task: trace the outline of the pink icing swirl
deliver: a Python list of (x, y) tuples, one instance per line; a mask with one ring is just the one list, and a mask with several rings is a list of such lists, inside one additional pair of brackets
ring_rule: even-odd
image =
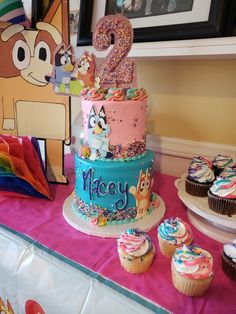
[(122, 88), (109, 88), (108, 91), (107, 95), (105, 97), (106, 100), (111, 101), (121, 101), (125, 99), (124, 92)]
[(117, 241), (119, 247), (126, 253), (130, 255), (137, 256), (141, 256), (145, 254), (150, 250), (151, 246), (151, 242), (150, 238), (146, 234), (142, 232), (138, 232), (133, 229), (128, 229), (126, 232), (122, 233), (120, 237)]
[(128, 89), (126, 93), (126, 95), (127, 99), (134, 100), (143, 100), (147, 98), (148, 97), (148, 93), (147, 93), (146, 89), (142, 88), (138, 89), (139, 88), (131, 88), (133, 89)]
[(91, 89), (86, 93), (88, 94), (84, 95), (84, 99), (89, 100), (96, 101), (103, 100), (104, 98), (104, 94), (103, 92), (99, 90), (94, 88), (95, 89)]

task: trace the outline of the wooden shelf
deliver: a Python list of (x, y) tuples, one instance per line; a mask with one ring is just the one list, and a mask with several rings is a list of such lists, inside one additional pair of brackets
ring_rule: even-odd
[[(139, 59), (163, 60), (168, 59), (188, 59), (221, 58), (236, 58), (236, 36), (231, 37), (227, 37), (199, 39), (188, 40), (170, 41), (155, 42), (139, 43), (134, 43), (128, 57), (133, 57)], [(90, 51), (95, 53), (98, 58), (104, 58), (112, 47), (109, 50), (100, 52), (95, 50), (92, 46), (83, 46), (79, 47), (76, 47), (76, 56), (78, 57), (86, 51)]]

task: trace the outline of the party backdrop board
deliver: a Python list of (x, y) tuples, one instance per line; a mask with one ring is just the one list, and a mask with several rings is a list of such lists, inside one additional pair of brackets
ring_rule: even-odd
[(64, 42), (67, 46), (69, 41), (68, 26), (68, 1), (64, 0), (55, 0), (52, 3), (43, 20), (36, 22), (36, 29), (25, 29), (23, 25), (0, 22), (0, 84), (1, 88), (0, 93), (0, 133), (21, 136), (31, 136), (45, 140), (46, 162), (47, 176), (50, 182), (66, 183), (67, 179), (64, 173), (64, 144), (70, 144), (70, 98), (63, 95), (56, 95), (46, 78), (53, 71), (54, 54), (56, 47)]

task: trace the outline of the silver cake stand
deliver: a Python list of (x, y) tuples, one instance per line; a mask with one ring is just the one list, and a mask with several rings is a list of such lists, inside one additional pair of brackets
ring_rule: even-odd
[(162, 220), (164, 216), (166, 209), (164, 202), (160, 196), (157, 196), (159, 202), (159, 206), (154, 208), (150, 214), (135, 222), (123, 224), (113, 225), (99, 226), (93, 225), (89, 222), (81, 218), (75, 214), (72, 208), (72, 203), (74, 196), (73, 192), (65, 201), (63, 207), (63, 215), (67, 223), (77, 230), (90, 235), (107, 238), (115, 238), (119, 237), (122, 232), (129, 228), (137, 228), (143, 231), (147, 232), (159, 224)]
[(214, 239), (222, 243), (229, 242), (236, 238), (236, 214), (230, 217), (226, 215), (222, 215), (215, 212), (209, 209), (207, 197), (199, 197), (193, 196), (187, 193), (185, 189), (185, 183), (186, 173), (181, 178), (176, 180), (175, 184), (178, 190), (178, 196), (188, 209), (188, 217), (191, 223), (201, 232), (209, 237)]

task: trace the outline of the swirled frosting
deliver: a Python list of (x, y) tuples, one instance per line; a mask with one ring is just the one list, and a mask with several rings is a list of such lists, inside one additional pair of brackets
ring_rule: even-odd
[(148, 96), (147, 91), (143, 88), (140, 89), (136, 88), (131, 88), (126, 91), (126, 98), (129, 100), (142, 100), (147, 98)]
[(222, 179), (219, 177), (215, 180), (210, 190), (212, 194), (223, 198), (234, 199), (236, 199), (236, 181), (234, 180), (226, 179)]
[(188, 177), (193, 180), (200, 183), (206, 183), (213, 182), (213, 181), (215, 178), (213, 171), (211, 170), (205, 162), (192, 162), (189, 167), (188, 172)]
[(235, 240), (234, 238), (233, 243), (228, 243), (224, 244), (223, 249), (224, 252), (226, 256), (227, 256), (232, 259), (233, 262), (236, 263), (236, 238)]
[(190, 227), (188, 223), (184, 222), (179, 218), (175, 218), (171, 218), (165, 219), (163, 223), (160, 224), (158, 228), (158, 232), (161, 237), (167, 241), (172, 244), (179, 245), (190, 240), (192, 237), (192, 233)]
[(121, 101), (125, 99), (125, 97), (124, 92), (122, 88), (109, 88), (107, 93), (105, 97), (106, 100), (111, 101)]
[(84, 96), (85, 99), (88, 100), (98, 101), (104, 99), (104, 95), (103, 91), (102, 91), (98, 89), (95, 88), (88, 90), (86, 94)]
[(214, 166), (221, 169), (225, 168), (227, 166), (232, 166), (234, 163), (233, 159), (229, 156), (225, 156), (218, 154), (220, 155), (215, 156), (215, 158), (214, 158), (212, 163), (213, 165)]
[(117, 243), (120, 248), (126, 253), (132, 256), (139, 257), (144, 255), (151, 250), (152, 244), (151, 245), (151, 240), (148, 235), (143, 232), (139, 231), (135, 229), (127, 229), (126, 232), (122, 233), (119, 239), (117, 239)]
[(90, 89), (85, 88), (80, 92), (80, 96), (84, 99), (86, 100), (97, 101), (101, 100), (114, 101), (120, 101), (131, 100), (138, 101), (146, 99), (148, 96), (146, 89), (142, 88), (133, 88), (127, 89), (123, 88), (119, 88), (111, 87), (113, 88), (105, 89), (100, 88), (98, 89), (94, 88)]
[(175, 268), (177, 272), (181, 273), (181, 275), (188, 278), (199, 279), (203, 279), (208, 278), (213, 275), (213, 259), (210, 253), (202, 249), (196, 245), (188, 246), (184, 245), (181, 247), (176, 249), (175, 253), (172, 258), (173, 267)]
[(227, 179), (236, 180), (236, 167), (225, 167), (221, 172), (219, 176), (220, 178)]
[(191, 164), (204, 164), (208, 165), (209, 168), (212, 169), (212, 162), (210, 160), (203, 156), (194, 156), (192, 159)]

